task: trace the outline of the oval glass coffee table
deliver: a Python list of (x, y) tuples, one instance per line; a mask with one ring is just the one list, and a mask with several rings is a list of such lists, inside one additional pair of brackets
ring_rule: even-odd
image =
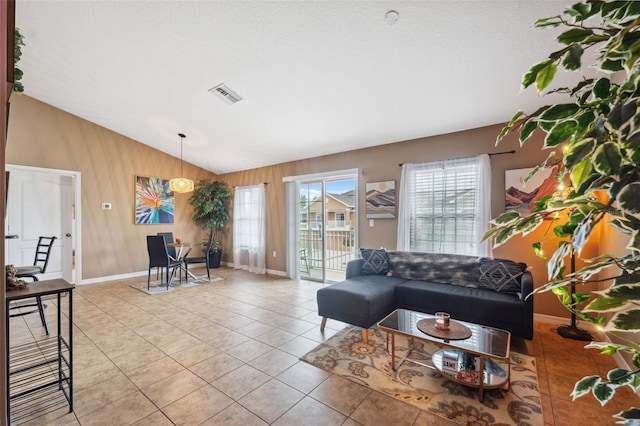
[[(379, 329), (387, 333), (387, 350), (391, 355), (391, 366), (394, 371), (406, 361), (434, 369), (441, 373), (445, 378), (464, 385), (478, 388), (479, 400), (483, 401), (484, 389), (504, 387), (508, 390), (510, 385), (510, 341), (511, 335), (508, 331), (472, 323), (451, 319), (466, 327), (472, 332), (470, 337), (458, 340), (443, 338), (421, 331), (418, 327), (419, 321), (433, 319), (434, 315), (403, 309), (397, 309), (378, 323)], [(409, 357), (413, 348), (415, 339), (433, 343), (442, 349), (432, 354), (431, 361), (432, 365), (422, 363)], [(396, 334), (407, 336), (410, 344), (409, 350), (396, 366), (396, 357), (395, 338)], [(507, 365), (507, 371), (502, 367), (501, 362)]]

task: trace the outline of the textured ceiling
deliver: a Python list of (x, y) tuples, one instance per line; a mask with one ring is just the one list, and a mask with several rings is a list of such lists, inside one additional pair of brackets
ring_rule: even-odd
[[(520, 91), (519, 83), (524, 71), (556, 48), (553, 31), (532, 28), (537, 18), (558, 14), (569, 2), (559, 1), (227, 1), (17, 1), (15, 23), (25, 37), (21, 66), (25, 94), (179, 158), (179, 132), (185, 133), (184, 160), (218, 174), (504, 122), (518, 109), (530, 110), (543, 103), (534, 90)], [(244, 98), (238, 103), (229, 106), (207, 90), (223, 82)], [(400, 15), (396, 25), (388, 25), (383, 18), (388, 10), (396, 10)]]

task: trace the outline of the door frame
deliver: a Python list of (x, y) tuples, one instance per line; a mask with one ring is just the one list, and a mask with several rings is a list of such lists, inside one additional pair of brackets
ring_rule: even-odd
[[(320, 255), (319, 260), (321, 261), (322, 269), (321, 278), (312, 278), (310, 273), (303, 277), (301, 276), (300, 267), (300, 261), (298, 261), (298, 268), (297, 273), (298, 277), (311, 281), (322, 282), (326, 282), (326, 180), (321, 179), (301, 179), (297, 181), (298, 193), (298, 199), (300, 196), (300, 192), (304, 186), (314, 185), (319, 185), (321, 194), (320, 201), (320, 213), (322, 220), (320, 224)], [(307, 246), (306, 258), (305, 262), (311, 262), (308, 270), (313, 270), (313, 262), (316, 256), (313, 256), (315, 241), (312, 237), (313, 228), (311, 224), (310, 216), (307, 216), (307, 222), (308, 226), (307, 233), (309, 237), (308, 245), (310, 243), (312, 247)], [(302, 215), (299, 208), (296, 223), (296, 227), (298, 234), (296, 243), (298, 247), (298, 253), (301, 253), (300, 219)], [(312, 199), (307, 199), (307, 205), (310, 206)], [(307, 209), (307, 215), (309, 215), (309, 209)], [(298, 205), (300, 209), (300, 202)]]
[(75, 214), (75, 220), (72, 221), (72, 232), (74, 237), (75, 245), (74, 243), (75, 254), (74, 258), (75, 262), (75, 284), (82, 284), (82, 259), (81, 210), (81, 172), (75, 171), (27, 166), (22, 165), (6, 164), (6, 171), (17, 171), (52, 174), (72, 177), (73, 199), (74, 206), (72, 214)]
[(300, 183), (304, 181), (321, 180), (324, 192), (325, 180), (331, 179), (350, 178), (355, 178), (355, 214), (354, 220), (357, 225), (355, 235), (354, 247), (358, 247), (359, 233), (359, 191), (361, 172), (357, 167), (352, 169), (348, 169), (302, 175), (283, 177), (282, 181), (286, 184), (286, 218), (287, 276), (293, 279), (300, 279), (300, 275), (299, 271), (300, 263), (298, 257), (299, 250), (298, 237), (300, 215), (299, 200), (299, 195)]

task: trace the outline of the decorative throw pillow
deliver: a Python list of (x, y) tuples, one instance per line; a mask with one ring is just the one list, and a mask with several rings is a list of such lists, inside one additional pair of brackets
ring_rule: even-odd
[(480, 261), (480, 288), (487, 288), (498, 292), (510, 294), (519, 295), (521, 290), (520, 279), (527, 267), (525, 263), (517, 263), (509, 260), (482, 258)]
[(362, 275), (386, 275), (389, 269), (387, 254), (386, 250), (382, 249), (378, 250), (372, 249), (365, 249), (361, 248), (360, 250), (361, 256), (364, 261), (362, 268)]

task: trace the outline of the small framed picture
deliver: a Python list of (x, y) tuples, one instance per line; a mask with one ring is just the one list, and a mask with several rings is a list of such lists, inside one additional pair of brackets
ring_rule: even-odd
[(395, 218), (396, 200), (395, 181), (386, 181), (382, 182), (366, 183), (366, 206), (365, 210), (367, 219), (391, 219)]

